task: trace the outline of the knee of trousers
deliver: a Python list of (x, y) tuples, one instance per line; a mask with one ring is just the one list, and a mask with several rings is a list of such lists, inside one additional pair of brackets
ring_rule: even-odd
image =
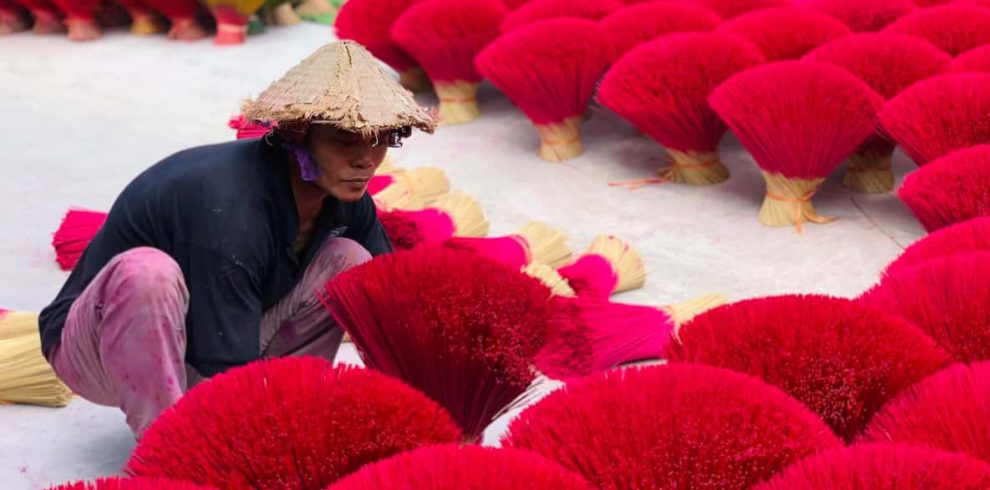
[(113, 283), (115, 289), (125, 293), (129, 296), (146, 300), (153, 299), (175, 299), (184, 302), (188, 302), (188, 293), (183, 274), (177, 263), (168, 255), (160, 250), (149, 247), (141, 247), (132, 249), (117, 256), (112, 263)]
[(325, 255), (327, 260), (332, 261), (339, 265), (339, 270), (345, 270), (362, 264), (371, 260), (372, 258), (369, 252), (359, 243), (351, 239), (347, 238), (335, 237), (327, 240), (323, 247), (322, 251)]

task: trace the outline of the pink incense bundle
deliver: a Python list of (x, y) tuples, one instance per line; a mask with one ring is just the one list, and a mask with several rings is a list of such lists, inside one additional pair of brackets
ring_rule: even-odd
[(670, 159), (670, 166), (659, 171), (659, 178), (645, 182), (675, 182), (693, 185), (710, 185), (729, 179), (729, 172), (719, 159), (718, 144), (728, 129), (706, 100), (712, 90), (731, 76), (745, 69), (759, 65), (764, 61), (763, 54), (749, 42), (733, 35), (715, 32), (668, 35), (641, 45), (623, 56), (604, 76), (598, 91), (598, 101), (665, 147)]
[(578, 129), (599, 77), (606, 65), (607, 45), (601, 29), (595, 22), (579, 19), (556, 19), (517, 29), (499, 38), (482, 51), (476, 60), (479, 71), (510, 98), (528, 117), (536, 127), (540, 137), (539, 156), (547, 161), (558, 162), (579, 156), (584, 152)]
[(855, 32), (872, 32), (879, 31), (892, 22), (916, 9), (917, 5), (910, 0), (872, 0), (865, 2), (854, 0), (794, 0), (794, 6), (807, 7), (836, 18), (842, 21)]
[(865, 426), (875, 412), (894, 395), (945, 366), (950, 360), (947, 354), (919, 329), (895, 315), (850, 300), (823, 296), (790, 295), (747, 300), (713, 309), (697, 317), (679, 330), (677, 340), (668, 346), (665, 357), (671, 361), (712, 365), (756, 376), (786, 392), (815, 412), (844, 440), (851, 441)]
[(618, 10), (622, 9), (624, 5), (618, 0), (531, 0), (509, 14), (503, 21), (501, 25), (501, 32), (506, 32), (547, 20), (563, 18), (569, 18), (595, 20), (599, 20)]
[(126, 478), (114, 477), (112, 478), (102, 478), (91, 482), (87, 481), (82, 481), (49, 487), (49, 490), (210, 490), (215, 487), (200, 486), (189, 482), (156, 478)]
[(892, 401), (874, 417), (864, 436), (865, 441), (890, 441), (945, 450), (977, 457), (990, 463), (990, 362), (981, 362), (969, 365), (957, 364), (920, 382)]
[(955, 58), (949, 65), (949, 71), (958, 72), (990, 72), (990, 45), (986, 45), (966, 51)]
[(985, 115), (990, 112), (990, 73), (953, 73), (928, 79), (915, 83), (890, 100), (878, 114), (883, 130), (895, 140), (919, 166), (958, 150), (982, 144), (990, 144), (990, 120)]
[(844, 448), (831, 449), (805, 459), (786, 469), (767, 482), (755, 486), (752, 490), (898, 490), (915, 489), (938, 490), (982, 490), (990, 488), (990, 464), (971, 456), (934, 449), (896, 444), (865, 444)]
[(717, 13), (724, 19), (730, 19), (748, 12), (777, 7), (785, 7), (790, 5), (790, 0), (685, 0), (703, 6)]
[(107, 213), (89, 210), (72, 208), (67, 212), (53, 236), (51, 243), (55, 251), (57, 261), (61, 269), (67, 271), (73, 269), (92, 239), (106, 221)]
[(974, 5), (952, 4), (918, 9), (902, 17), (885, 28), (884, 32), (907, 34), (925, 38), (944, 51), (954, 56), (974, 48), (990, 43), (990, 9)]
[(852, 34), (851, 30), (842, 22), (830, 16), (807, 9), (786, 7), (760, 10), (748, 13), (727, 21), (719, 27), (719, 31), (737, 35), (748, 39), (759, 47), (768, 61), (798, 59), (815, 48), (836, 39)]
[(753, 156), (767, 183), (767, 193), (759, 215), (760, 221), (769, 226), (795, 225), (800, 233), (804, 220), (824, 224), (832, 220), (815, 214), (811, 199), (826, 177), (868, 137), (874, 132), (876, 112), (884, 100), (863, 82), (845, 70), (823, 63), (807, 61), (773, 63), (749, 69), (730, 78), (716, 89), (709, 98), (709, 102)]
[(979, 217), (990, 216), (990, 145), (982, 145), (956, 151), (929, 163), (920, 169), (908, 175), (898, 191), (898, 197), (903, 201), (926, 230), (930, 232), (957, 223)]
[(440, 244), (455, 236), (470, 237), (481, 237), (488, 234), (489, 225), (478, 202), (468, 194), (461, 192), (455, 192), (445, 196), (431, 206), (423, 209), (410, 211), (404, 210), (379, 211), (378, 216), (394, 247), (399, 250), (408, 250), (422, 244)]
[(230, 118), (228, 122), (228, 127), (236, 130), (236, 139), (240, 139), (259, 138), (264, 136), (277, 124), (271, 123), (260, 123), (252, 121), (248, 121), (244, 119), (243, 115), (239, 114)]
[(899, 257), (886, 267), (884, 275), (894, 274), (920, 264), (926, 261), (959, 253), (986, 251), (990, 251), (990, 217), (983, 217), (973, 219), (939, 229), (922, 238), (904, 250)]
[(990, 301), (990, 250), (966, 253), (959, 253), (929, 260), (912, 267), (890, 273), (883, 278), (877, 286), (862, 295), (861, 300), (896, 313), (918, 326), (955, 359), (964, 362), (972, 362), (990, 359)]
[[(926, 40), (907, 35), (886, 33), (873, 33), (848, 36), (819, 47), (807, 55), (805, 59), (833, 64), (849, 71), (860, 78), (886, 99), (890, 99), (915, 82), (934, 76), (944, 71), (951, 58)], [(887, 137), (879, 133), (870, 137), (849, 159), (849, 166), (843, 180), (844, 185), (860, 192), (875, 193), (889, 192), (894, 186), (894, 176), (892, 170), (892, 160), (895, 144)]]
[(610, 45), (609, 61), (614, 62), (640, 44), (668, 34), (683, 32), (708, 31), (714, 30), (721, 22), (721, 18), (709, 9), (689, 3), (655, 1), (626, 7), (616, 11), (603, 19), (600, 24)]
[(600, 235), (595, 237), (592, 243), (586, 251), (572, 262), (557, 269), (561, 276), (565, 278), (578, 296), (587, 297), (604, 301), (614, 294), (640, 288), (645, 284), (646, 278), (645, 267), (639, 252), (627, 243), (612, 235)]
[(446, 408), (460, 427), (466, 441), (477, 441), (491, 422), (524, 400), (536, 376), (532, 367), (536, 356), (547, 340), (550, 290), (538, 281), (513, 268), (474, 254), (441, 247), (425, 246), (381, 256), (342, 274), (327, 284), (324, 304), (350, 336), (367, 366), (409, 383)]
[(453, 445), (443, 445), (420, 448), (365, 467), (330, 487), (326, 490), (371, 490), (394, 489), (417, 490), (563, 490), (593, 490), (589, 483), (580, 476), (533, 452), (516, 449)]
[(509, 11), (500, 0), (426, 0), (411, 7), (394, 22), (391, 32), (392, 39), (418, 62), (432, 82), (440, 103), (439, 111), (442, 122), (446, 124), (459, 124), (471, 121), (479, 117), (480, 113), (476, 98), (479, 86), (483, 78), (475, 68), (474, 59), (481, 50), (498, 36), (501, 23)]
[(395, 21), (411, 6), (420, 0), (349, 0), (340, 7), (334, 22), (337, 37), (342, 40), (352, 40), (362, 45), (376, 57), (398, 72), (402, 86), (415, 92), (425, 92), (430, 90), (431, 86), (426, 74), (409, 54), (395, 43), (391, 37), (391, 28)]
[(320, 490), (361, 466), (421, 446), (459, 441), (459, 431), (449, 415), (435, 402), (396, 379), (374, 371), (343, 366), (337, 368), (323, 358), (291, 357), (257, 362), (230, 370), (194, 387), (170, 409), (161, 414), (141, 438), (125, 470), (129, 475), (172, 478), (230, 490), (268, 488)]
[(445, 242), (443, 246), (447, 248), (472, 252), (518, 269), (534, 262), (545, 264), (557, 268), (571, 259), (572, 252), (567, 243), (567, 236), (560, 230), (538, 221), (532, 221), (523, 227), (518, 233), (505, 236), (485, 238), (475, 237), (455, 237)]
[(70, 40), (79, 41), (86, 41), (98, 39), (101, 35), (100, 28), (97, 24), (96, 15), (100, 7), (100, 0), (51, 0), (54, 5), (65, 15), (65, 23), (68, 27)]
[(558, 297), (554, 299), (553, 312), (550, 323), (554, 333), (539, 357), (536, 367), (547, 377), (566, 380), (590, 375), (632, 362), (663, 358), (666, 348), (681, 326), (699, 314), (726, 302), (720, 295), (710, 295), (693, 299), (680, 304), (657, 307), (642, 305), (614, 303), (591, 298)]
[(570, 383), (523, 412), (510, 426), (502, 445), (533, 450), (579, 473), (602, 490), (643, 489), (684, 489), (743, 490), (767, 478), (797, 460), (842, 444), (814, 414), (785, 394), (755, 378), (722, 369), (686, 364), (610, 371)]

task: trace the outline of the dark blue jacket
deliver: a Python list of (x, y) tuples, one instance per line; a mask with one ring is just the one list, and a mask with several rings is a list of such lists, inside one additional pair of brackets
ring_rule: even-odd
[(147, 169), (128, 185), (114, 203), (107, 220), (88, 247), (55, 300), (41, 312), (40, 323), (43, 350), (47, 355), (59, 341), (70, 306), (112, 257), (135, 247), (148, 246), (163, 250), (179, 264), (191, 297), (186, 323), (187, 339), (186, 361), (207, 377), (256, 359), (260, 356), (259, 333), (262, 313), (283, 298), (296, 285), (321, 244), (331, 235), (355, 239), (375, 256), (392, 250), (376, 214), (374, 203), (368, 195), (354, 203), (342, 203), (328, 197), (317, 220), (307, 249), (298, 254), (293, 251), (299, 228), (298, 215), (289, 179), (289, 161), (275, 136), (264, 139), (243, 140), (189, 149), (171, 156)]

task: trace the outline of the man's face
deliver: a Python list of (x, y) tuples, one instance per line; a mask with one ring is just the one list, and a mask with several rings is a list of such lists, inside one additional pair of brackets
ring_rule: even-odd
[(317, 124), (310, 127), (308, 149), (321, 173), (314, 184), (340, 201), (351, 202), (361, 199), (365, 193), (370, 180), (384, 159), (387, 149), (385, 138), (381, 137), (377, 146), (374, 137), (364, 137), (357, 133), (341, 130), (330, 125)]

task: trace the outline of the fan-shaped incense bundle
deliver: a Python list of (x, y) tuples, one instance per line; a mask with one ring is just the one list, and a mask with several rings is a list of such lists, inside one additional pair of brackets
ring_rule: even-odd
[(718, 14), (724, 19), (730, 19), (748, 12), (777, 7), (784, 7), (790, 4), (789, 0), (686, 0), (692, 3), (698, 4), (710, 9)]
[(807, 61), (773, 63), (749, 69), (730, 78), (716, 89), (709, 98), (709, 102), (750, 152), (763, 172), (767, 185), (767, 194), (760, 212), (760, 222), (770, 226), (796, 225), (799, 232), (805, 219), (818, 224), (831, 221), (815, 213), (811, 200), (823, 180), (874, 131), (876, 112), (882, 103), (882, 97), (853, 75), (842, 69), (822, 63)]
[(519, 269), (535, 261), (553, 267), (557, 267), (567, 262), (573, 254), (567, 243), (567, 236), (560, 230), (538, 221), (532, 221), (523, 227), (518, 233), (506, 236), (486, 238), (466, 237), (455, 237), (444, 243), (444, 247), (477, 253), (514, 268)]
[(665, 35), (681, 32), (711, 31), (721, 23), (722, 19), (709, 9), (689, 3), (665, 2), (654, 1), (625, 7), (614, 12), (601, 20), (600, 24), (610, 45), (609, 61), (614, 62), (639, 45)]
[(984, 46), (978, 47), (965, 52), (956, 57), (949, 65), (949, 71), (958, 72), (990, 72), (990, 44)]
[(475, 68), (474, 59), (481, 50), (498, 36), (501, 23), (509, 11), (499, 0), (427, 0), (415, 4), (396, 20), (391, 29), (391, 38), (418, 62), (432, 82), (440, 103), (439, 110), (441, 120), (446, 124), (459, 124), (471, 121), (479, 117), (480, 113), (476, 98), (482, 77)]
[(415, 92), (429, 91), (431, 87), (428, 77), (412, 57), (395, 43), (391, 37), (391, 28), (395, 21), (411, 6), (420, 0), (349, 0), (339, 8), (334, 24), (338, 39), (354, 40), (367, 48), (375, 57), (381, 60), (399, 73), (401, 84), (406, 88)]
[(957, 364), (918, 383), (885, 406), (874, 418), (867, 430), (864, 439), (868, 441), (886, 442), (890, 441), (945, 450), (970, 455), (990, 463), (990, 367), (990, 362), (981, 362), (969, 365)]
[(599, 20), (623, 8), (623, 4), (617, 0), (531, 0), (512, 11), (503, 21), (500, 28), (502, 33), (544, 21), (553, 19), (568, 18)]
[(667, 365), (640, 369), (630, 368), (598, 374), (570, 384), (552, 393), (525, 411), (511, 424), (502, 446), (531, 449), (583, 475), (598, 488), (612, 490), (631, 488), (675, 488), (743, 490), (771, 476), (789, 464), (828, 448), (839, 447), (841, 443), (816, 416), (787, 395), (755, 378), (716, 368), (685, 365)]
[(950, 4), (918, 9), (911, 12), (887, 26), (883, 31), (912, 35), (924, 38), (951, 55), (956, 56), (968, 50), (990, 43), (990, 10), (980, 6), (960, 4)]
[(448, 414), (435, 402), (398, 380), (375, 371), (334, 365), (323, 359), (303, 356), (261, 361), (230, 370), (194, 387), (151, 425), (138, 442), (125, 471), (132, 475), (172, 478), (226, 489), (289, 488), (304, 490), (319, 490), (366, 464), (421, 446), (458, 441), (460, 433)]
[(479, 71), (510, 98), (526, 114), (536, 127), (541, 141), (539, 156), (545, 160), (557, 162), (576, 157), (583, 153), (579, 130), (580, 123), (599, 78), (607, 62), (607, 45), (599, 25), (591, 21), (579, 19), (556, 19), (513, 30), (496, 40), (481, 52), (476, 61)]
[(794, 397), (820, 416), (840, 436), (849, 442), (863, 429), (870, 418), (882, 405), (902, 390), (945, 366), (950, 360), (947, 354), (919, 329), (895, 315), (845, 299), (817, 296), (792, 295), (748, 300), (717, 308), (700, 315), (679, 330), (677, 342), (668, 345), (665, 357), (672, 362), (700, 363), (725, 368), (759, 377)]
[[(855, 35), (841, 38), (818, 48), (807, 55), (805, 59), (833, 64), (849, 71), (864, 81), (886, 99), (890, 99), (915, 82), (937, 75), (943, 71), (952, 58), (925, 40), (908, 35), (885, 33)], [(849, 159), (849, 166), (843, 180), (844, 185), (860, 192), (880, 193), (892, 190), (894, 185), (894, 176), (892, 170), (892, 158), (895, 146), (886, 135), (878, 133), (868, 139)]]
[(424, 247), (387, 254), (341, 274), (327, 284), (324, 304), (353, 339), (366, 365), (410, 384), (447, 408), (461, 427), (466, 440), (476, 441), (490, 423), (524, 398), (535, 378), (532, 365), (537, 354), (547, 340), (550, 290), (538, 281), (513, 268), (475, 254), (440, 247)]
[(783, 471), (768, 482), (756, 486), (752, 490), (898, 490), (911, 488), (933, 490), (977, 490), (990, 488), (990, 464), (970, 456), (933, 449), (894, 444), (866, 444), (845, 448), (832, 449), (801, 461)]
[(373, 490), (390, 489), (423, 490), (515, 490), (519, 489), (538, 490), (593, 490), (589, 483), (580, 476), (533, 452), (506, 448), (492, 448), (476, 446), (445, 445), (420, 448), (365, 467), (326, 490)]
[(37, 313), (0, 311), (0, 403), (16, 403), (55, 407), (64, 407), (71, 401), (73, 394), (59, 379), (41, 352), (41, 344)]
[(489, 224), (476, 200), (468, 194), (461, 192), (455, 192), (445, 196), (431, 206), (420, 210), (409, 211), (403, 210), (379, 211), (379, 218), (396, 249), (407, 250), (422, 244), (435, 244), (442, 243), (455, 236), (479, 237), (487, 235)]
[(980, 145), (957, 151), (928, 163), (920, 169), (909, 174), (898, 191), (898, 195), (928, 232), (974, 218), (990, 216), (990, 145)]
[(990, 73), (953, 73), (926, 79), (912, 85), (890, 100), (878, 114), (883, 130), (895, 140), (919, 166), (957, 150), (981, 144), (990, 144), (990, 118), (985, 117), (990, 111)]
[(579, 296), (603, 300), (607, 300), (610, 295), (643, 287), (646, 280), (646, 271), (641, 257), (637, 251), (627, 243), (614, 236), (608, 235), (600, 235), (595, 237), (592, 243), (584, 253), (570, 264), (561, 267), (557, 270)]
[(881, 279), (880, 283), (862, 296), (861, 300), (896, 313), (918, 326), (955, 359), (964, 362), (972, 362), (990, 359), (990, 304), (986, 300), (990, 295), (990, 251), (979, 251), (967, 253), (958, 253), (928, 260), (912, 267), (890, 273)]
[(598, 102), (629, 121), (667, 149), (671, 163), (669, 168), (661, 170), (658, 181), (668, 181), (699, 185), (716, 184), (729, 178), (729, 172), (718, 157), (718, 145), (728, 128), (710, 107), (707, 98), (713, 89), (735, 73), (762, 63), (764, 58), (761, 52), (746, 40), (724, 33), (691, 33), (667, 36), (642, 44), (621, 58), (604, 76), (598, 92)]
[(933, 232), (914, 243), (902, 252), (898, 258), (888, 265), (885, 271), (885, 275), (893, 274), (907, 269), (929, 260), (960, 253), (983, 251), (990, 251), (990, 217), (981, 217), (945, 227)]
[(859, 32), (874, 32), (882, 29), (889, 24), (917, 8), (916, 4), (909, 0), (872, 0), (865, 2), (854, 0), (794, 0), (794, 6), (807, 7), (836, 18), (842, 21), (854, 31)]
[(774, 61), (800, 58), (813, 49), (823, 44), (851, 34), (851, 30), (842, 22), (832, 17), (807, 9), (789, 7), (758, 10), (744, 14), (727, 21), (719, 27), (719, 31), (737, 35), (748, 39), (760, 48), (768, 61)]

